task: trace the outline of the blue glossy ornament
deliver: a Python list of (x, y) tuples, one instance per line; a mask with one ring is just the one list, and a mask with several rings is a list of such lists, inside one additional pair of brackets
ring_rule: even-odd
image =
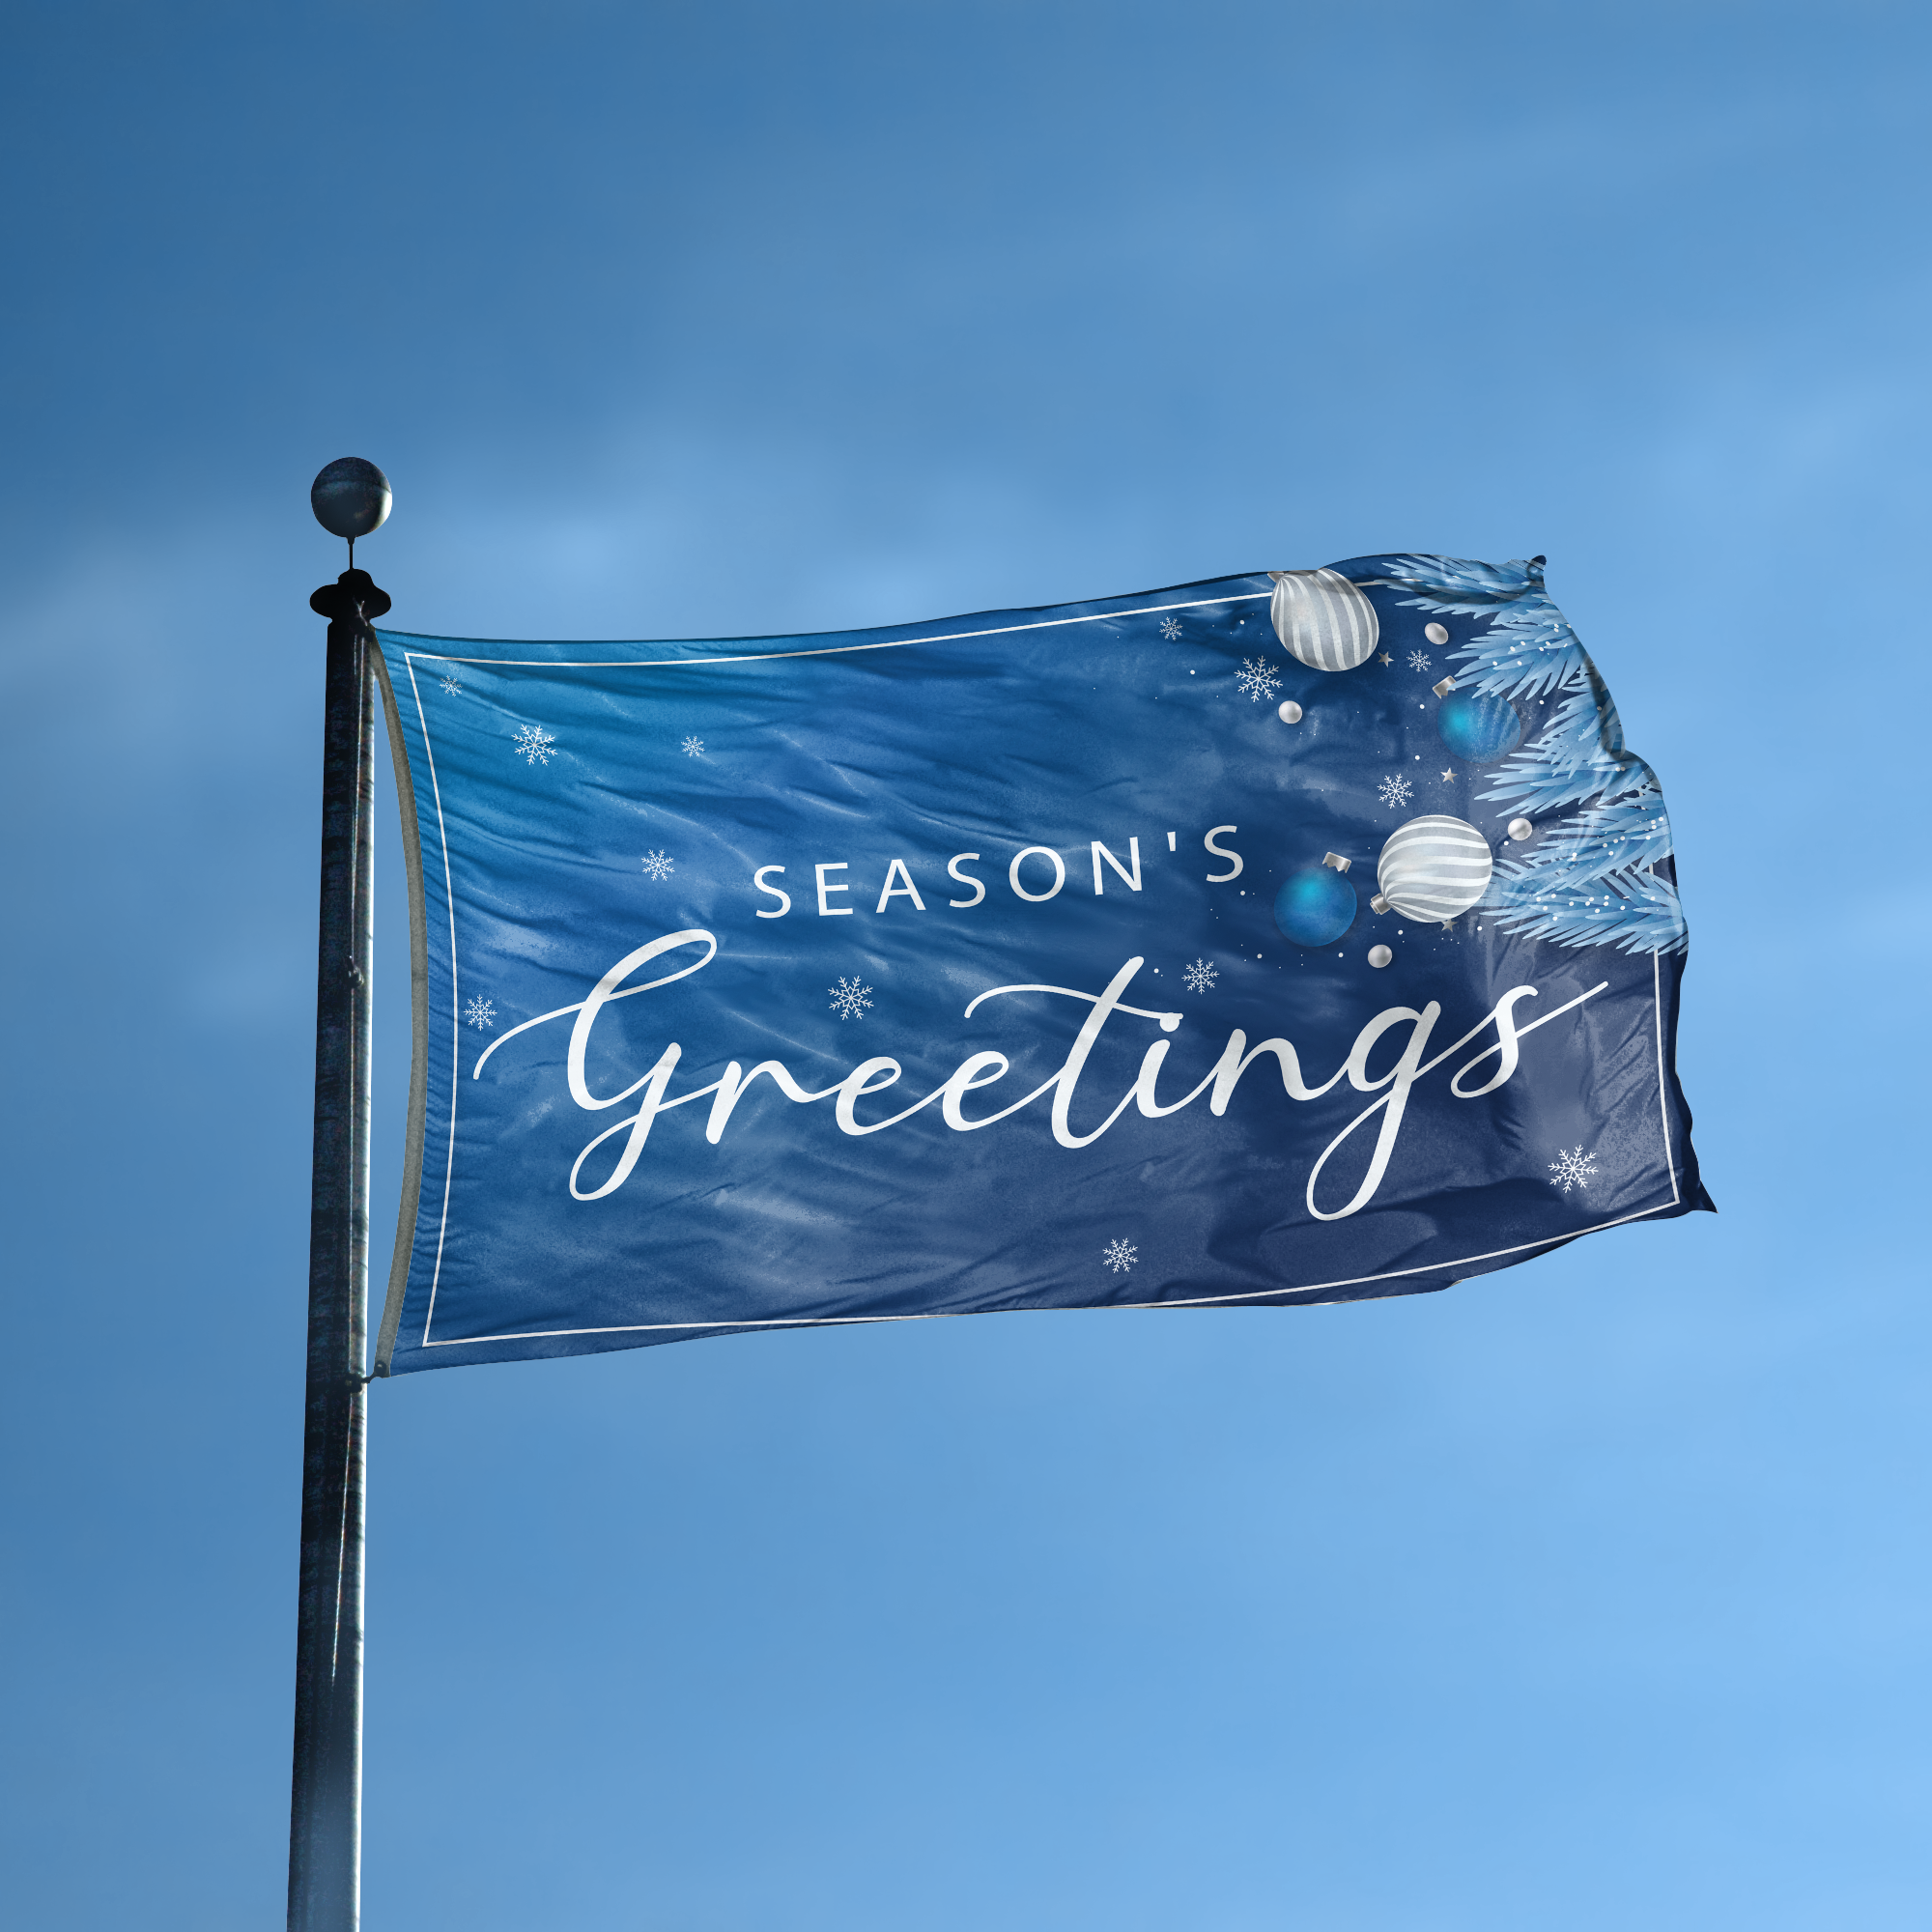
[(1342, 936), (1352, 925), (1358, 910), (1357, 890), (1345, 876), (1350, 862), (1330, 852), (1320, 865), (1309, 865), (1291, 874), (1278, 891), (1272, 911), (1279, 931), (1296, 944), (1311, 947), (1326, 946)]
[(1453, 690), (1442, 699), (1437, 716), (1438, 731), (1444, 743), (1456, 756), (1476, 764), (1488, 763), (1516, 749), (1522, 737), (1522, 721), (1513, 705), (1503, 696)]

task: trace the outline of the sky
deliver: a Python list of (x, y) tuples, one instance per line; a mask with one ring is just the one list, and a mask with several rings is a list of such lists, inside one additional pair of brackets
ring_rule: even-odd
[[(1926, 567), (1928, 15), (1909, 5), (1499, 4), (340, 4), (27, 5), (11, 12), (4, 71), (4, 792), (6, 1081), (1, 1898), (18, 1925), (242, 1932), (283, 1912), (300, 1444), (323, 630), (306, 598), (344, 564), (304, 500), (323, 463), (362, 454), (390, 474), (395, 515), (359, 552), (406, 630), (497, 637), (680, 638), (874, 626), (1408, 549), (1496, 560), (1537, 554), (1670, 801), (1691, 942), (1679, 1059), (1716, 1215), (1617, 1230), (1442, 1294), (1309, 1311), (1049, 1315), (796, 1333), (407, 1378), (372, 1390), (364, 1918), (371, 1932), (1486, 1932), (1923, 1927), (1932, 1918), (1923, 965), (1928, 940), (1920, 621), (1892, 592)], [(405, 905), (392, 803), (379, 852), (377, 1225), (394, 1211), (408, 1064)]]

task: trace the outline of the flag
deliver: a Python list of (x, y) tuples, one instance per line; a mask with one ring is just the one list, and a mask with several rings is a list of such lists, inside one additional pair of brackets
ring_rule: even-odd
[(416, 1034), (408, 1179), (378, 1357), (379, 1373), (624, 1348), (764, 1329), (1040, 1309), (1230, 1307), (1334, 1301), (1438, 1290), (1599, 1231), (1707, 1208), (1672, 1059), (1686, 935), (1665, 803), (1579, 641), (1545, 592), (1541, 564), (1385, 554), (1078, 604), (852, 633), (668, 643), (508, 643), (378, 633), (412, 877)]

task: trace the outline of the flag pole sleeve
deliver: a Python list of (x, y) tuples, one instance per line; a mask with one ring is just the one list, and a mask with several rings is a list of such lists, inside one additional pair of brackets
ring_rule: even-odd
[(412, 776), (396, 696), (380, 639), (370, 653), (384, 707), (398, 798), (411, 925), (412, 1062), (403, 1179), (387, 1293), (377, 1339), (373, 1371), (378, 1378), (387, 1377), (396, 1342), (413, 1246), (423, 1167), (428, 1070), (428, 952), (420, 838)]

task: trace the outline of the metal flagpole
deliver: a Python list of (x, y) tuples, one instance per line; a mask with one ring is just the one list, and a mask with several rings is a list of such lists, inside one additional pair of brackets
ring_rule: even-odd
[(353, 561), (353, 542), (384, 522), (391, 500), (386, 477), (361, 459), (343, 459), (318, 475), (311, 497), (319, 522), (351, 542), (351, 568), (309, 601), (328, 620), (327, 666), (308, 1333), (288, 1921), (290, 1932), (355, 1932), (359, 1918), (362, 1657), (372, 940), (374, 682), (372, 619), (388, 611), (390, 600)]

